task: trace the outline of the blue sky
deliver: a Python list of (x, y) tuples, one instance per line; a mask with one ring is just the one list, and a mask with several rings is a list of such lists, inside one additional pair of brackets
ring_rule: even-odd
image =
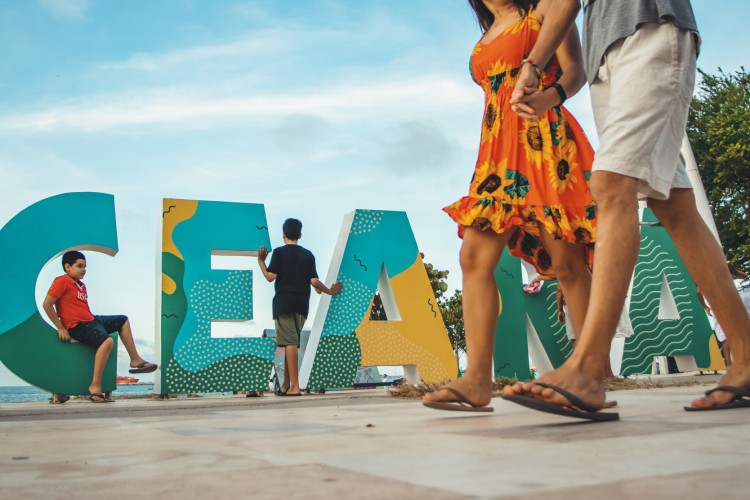
[[(132, 0), (121, 2), (98, 0), (5, 0), (0, 3), (0, 172), (4, 190), (0, 206), (0, 226), (28, 205), (49, 196), (69, 191), (101, 191), (116, 195), (120, 252), (114, 259), (89, 253), (88, 284), (93, 312), (130, 314), (142, 353), (153, 356), (157, 281), (157, 241), (162, 197), (264, 203), (274, 245), (281, 245), (280, 225), (287, 216), (304, 220), (302, 243), (316, 253), (320, 276), (325, 276), (344, 214), (356, 209), (406, 210), (426, 260), (450, 272), (451, 289), (460, 287), (455, 225), (439, 209), (464, 195), (473, 170), (482, 111), (482, 93), (468, 76), (468, 56), (480, 33), (465, 0), (288, 0), (264, 1)], [(737, 0), (696, 0), (693, 4), (704, 41), (699, 67), (707, 71), (734, 70), (747, 63), (739, 48), (750, 47), (750, 35), (746, 27), (750, 4)], [(596, 145), (588, 95), (584, 89), (568, 105)], [(271, 326), (269, 285), (257, 282), (256, 327)], [(56, 261), (42, 271), (36, 289), (40, 301), (60, 265)], [(0, 367), (0, 386), (19, 382)]]

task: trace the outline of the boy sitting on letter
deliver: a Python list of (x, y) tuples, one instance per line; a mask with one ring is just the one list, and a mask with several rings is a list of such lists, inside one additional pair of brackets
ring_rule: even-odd
[(86, 262), (84, 254), (77, 251), (68, 251), (63, 255), (62, 263), (65, 273), (54, 280), (43, 303), (43, 308), (56, 328), (61, 341), (69, 342), (71, 338), (96, 349), (93, 378), (87, 399), (96, 404), (109, 401), (102, 392), (101, 381), (104, 369), (114, 343), (109, 334), (117, 331), (130, 357), (130, 373), (151, 373), (159, 367), (155, 364), (146, 361), (137, 353), (128, 317), (123, 315), (111, 316), (94, 316), (89, 309), (87, 291), (82, 279), (86, 273)]

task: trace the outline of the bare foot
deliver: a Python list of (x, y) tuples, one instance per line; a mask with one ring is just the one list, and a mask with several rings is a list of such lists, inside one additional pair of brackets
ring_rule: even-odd
[[(600, 377), (591, 377), (580, 371), (567, 365), (563, 366), (541, 377), (538, 381), (565, 389), (592, 407), (601, 409), (606, 407), (604, 385)], [(552, 389), (543, 387), (534, 383), (534, 381), (521, 382), (503, 387), (504, 395), (526, 395), (554, 404), (562, 406), (568, 406), (572, 403), (565, 397)]]
[(102, 389), (101, 385), (95, 385), (93, 384), (89, 386), (89, 394), (91, 394), (102, 393)]
[[(477, 407), (486, 406), (491, 401), (492, 395), (492, 383), (489, 377), (484, 377), (481, 381), (468, 375), (466, 375), (447, 385), (460, 393), (467, 399), (467, 403)], [(426, 394), (423, 398), (423, 401), (432, 402), (456, 402), (457, 398), (455, 394), (449, 391), (443, 389), (439, 389), (434, 392)]]
[[(718, 385), (721, 386), (728, 386), (746, 389), (750, 390), (750, 364), (735, 362), (727, 370)], [(691, 402), (691, 406), (698, 408), (709, 408), (718, 405), (726, 404), (732, 401), (736, 395), (733, 393), (725, 391), (715, 391), (709, 395), (695, 400)]]

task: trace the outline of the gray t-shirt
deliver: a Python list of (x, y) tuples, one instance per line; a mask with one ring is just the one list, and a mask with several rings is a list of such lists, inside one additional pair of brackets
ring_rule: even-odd
[(671, 22), (677, 27), (695, 32), (698, 32), (690, 0), (583, 0), (584, 10), (584, 28), (583, 41), (585, 70), (589, 84), (595, 79), (603, 58), (610, 46), (619, 40), (634, 34), (639, 25), (647, 23), (658, 23)]

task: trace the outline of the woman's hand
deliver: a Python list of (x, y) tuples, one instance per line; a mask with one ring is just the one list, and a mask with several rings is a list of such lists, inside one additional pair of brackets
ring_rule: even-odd
[(522, 98), (518, 99), (513, 103), (514, 99), (511, 99), (512, 106), (512, 110), (522, 118), (531, 121), (537, 122), (544, 113), (559, 103), (560, 99), (558, 93), (553, 89), (547, 89), (543, 91), (530, 87), (524, 87), (525, 94)]

